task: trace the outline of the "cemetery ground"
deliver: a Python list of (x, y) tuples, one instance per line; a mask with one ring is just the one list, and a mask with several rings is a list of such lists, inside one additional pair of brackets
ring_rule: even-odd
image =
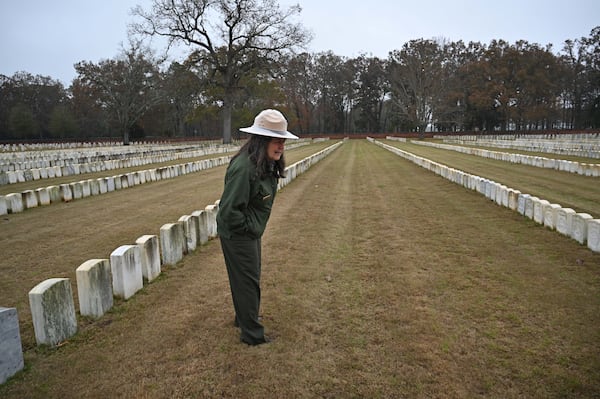
[[(598, 178), (526, 165), (514, 164), (499, 160), (488, 159), (476, 156), (466, 156), (458, 152), (423, 146), (410, 143), (402, 143), (395, 141), (384, 141), (385, 143), (426, 158), (433, 160), (454, 168), (495, 181), (522, 192), (534, 195), (565, 207), (570, 207), (578, 212), (588, 213), (596, 218), (600, 218), (600, 182)], [(496, 151), (543, 156), (547, 158), (565, 159), (588, 163), (600, 163), (600, 159), (565, 156), (554, 154), (496, 149)]]
[[(79, 318), (79, 333), (56, 349), (36, 347), (28, 312), (27, 291), (49, 277), (69, 277), (75, 293), (75, 268), (89, 258), (105, 258), (119, 245), (130, 243), (143, 234), (157, 234), (160, 226), (214, 202), (222, 192), (223, 167), (68, 203), (56, 204), (2, 217), (0, 305), (18, 307), (26, 368), (0, 388), (2, 398), (95, 397), (234, 397), (238, 398), (295, 397), (396, 397), (427, 398), (598, 397), (600, 391), (600, 255), (574, 241), (421, 168), (365, 140), (350, 140), (279, 192), (263, 242), (262, 315), (267, 332), (275, 341), (255, 348), (241, 344), (235, 327), (227, 277), (218, 240), (210, 241), (173, 267), (164, 267), (162, 275), (128, 301), (118, 301), (109, 313), (98, 320)], [(598, 217), (599, 183), (590, 177), (580, 186), (576, 175), (515, 165), (421, 147), (434, 159), (473, 173)], [(288, 152), (288, 162), (302, 158), (315, 148), (302, 148)], [(537, 172), (546, 177), (532, 189)]]

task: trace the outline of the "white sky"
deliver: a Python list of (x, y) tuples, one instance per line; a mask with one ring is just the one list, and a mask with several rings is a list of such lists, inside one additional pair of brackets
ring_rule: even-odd
[[(422, 38), (427, 39), (443, 37), (453, 41), (478, 41), (488, 45), (492, 39), (503, 39), (512, 44), (521, 39), (544, 45), (553, 43), (555, 53), (562, 49), (564, 40), (589, 36), (592, 29), (600, 24), (600, 0), (409, 0), (279, 0), (281, 6), (299, 3), (303, 9), (300, 21), (315, 34), (309, 52), (331, 51), (337, 55), (353, 57), (363, 54), (385, 58), (390, 51), (401, 48), (409, 40)], [(95, 62), (116, 56), (123, 45), (127, 46), (127, 24), (133, 20), (130, 11), (137, 3), (149, 10), (151, 0), (0, 0), (0, 74), (11, 76), (19, 70), (60, 79), (67, 87), (76, 76), (73, 65), (82, 60)]]

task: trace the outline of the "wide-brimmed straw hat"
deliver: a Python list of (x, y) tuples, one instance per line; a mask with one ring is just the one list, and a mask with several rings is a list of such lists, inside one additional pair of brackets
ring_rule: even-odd
[(273, 109), (267, 109), (262, 111), (255, 117), (254, 124), (249, 127), (239, 129), (240, 131), (252, 134), (279, 138), (292, 139), (296, 139), (300, 138), (287, 130), (287, 121), (281, 112)]

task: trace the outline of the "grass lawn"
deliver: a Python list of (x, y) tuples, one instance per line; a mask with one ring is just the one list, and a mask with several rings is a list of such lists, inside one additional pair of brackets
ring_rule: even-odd
[(454, 151), (422, 146), (414, 144), (386, 140), (385, 143), (412, 153), (463, 171), (469, 173), (490, 179), (527, 194), (531, 194), (554, 203), (558, 203), (565, 208), (569, 207), (579, 212), (589, 213), (596, 218), (600, 218), (600, 178), (532, 166), (517, 164), (459, 153)]
[[(23, 334), (27, 368), (0, 388), (1, 398), (138, 397), (314, 398), (389, 397), (436, 398), (598, 397), (600, 391), (600, 255), (563, 236), (417, 166), (365, 140), (351, 140), (279, 192), (263, 242), (262, 313), (266, 330), (276, 341), (255, 348), (240, 344), (238, 331), (233, 327), (233, 313), (226, 272), (218, 240), (212, 241), (184, 258), (177, 266), (165, 268), (162, 276), (128, 301), (119, 301), (111, 312), (99, 320), (79, 319), (80, 333), (56, 350), (35, 347), (31, 329)], [(215, 201), (222, 190), (223, 167), (70, 203), (29, 210), (2, 220), (0, 246), (3, 256), (0, 279), (1, 304), (16, 297), (20, 319), (28, 305), (26, 292), (45, 277), (74, 276), (74, 269), (86, 259), (108, 256), (113, 249), (144, 234), (156, 234), (161, 225)]]

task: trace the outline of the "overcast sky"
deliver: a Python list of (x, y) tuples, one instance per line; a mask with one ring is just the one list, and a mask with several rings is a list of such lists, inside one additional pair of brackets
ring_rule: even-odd
[[(409, 0), (279, 0), (282, 6), (299, 3), (303, 9), (300, 21), (315, 34), (309, 52), (331, 51), (337, 55), (353, 57), (363, 54), (385, 58), (390, 51), (397, 49), (410, 40), (422, 38), (429, 39), (442, 37), (451, 40), (478, 41), (488, 45), (492, 39), (503, 39), (512, 44), (521, 39), (542, 45), (553, 44), (555, 53), (561, 50), (565, 40), (589, 36), (592, 29), (600, 24), (600, 0)], [(76, 76), (73, 65), (82, 60), (95, 62), (115, 57), (127, 42), (127, 26), (133, 19), (129, 11), (138, 3), (148, 10), (152, 0), (0, 0), (0, 74), (11, 76), (19, 70), (60, 79), (67, 87)]]

